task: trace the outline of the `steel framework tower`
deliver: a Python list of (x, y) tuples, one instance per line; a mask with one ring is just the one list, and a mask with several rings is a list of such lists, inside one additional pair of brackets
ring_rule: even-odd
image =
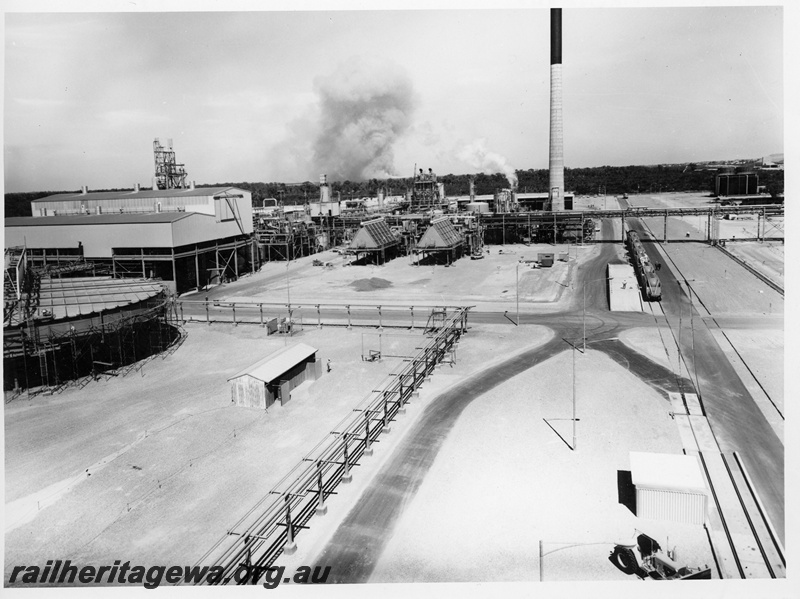
[(172, 139), (168, 139), (166, 148), (162, 146), (158, 137), (154, 142), (155, 176), (155, 185), (160, 189), (164, 189), (185, 188), (187, 174), (183, 164), (177, 164), (174, 151), (172, 148)]

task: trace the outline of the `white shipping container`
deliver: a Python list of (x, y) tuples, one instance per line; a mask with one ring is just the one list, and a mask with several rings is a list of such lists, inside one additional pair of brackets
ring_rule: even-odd
[(630, 457), (632, 481), (636, 490), (636, 511), (637, 517), (702, 525), (705, 521), (707, 512), (707, 490), (697, 457), (689, 455), (631, 452)]

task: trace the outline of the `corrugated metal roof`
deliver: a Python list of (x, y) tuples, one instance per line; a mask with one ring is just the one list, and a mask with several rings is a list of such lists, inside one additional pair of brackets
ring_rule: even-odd
[(389, 226), (383, 218), (379, 218), (369, 221), (362, 222), (361, 228), (354, 237), (350, 245), (351, 249), (377, 249), (390, 246), (399, 242), (392, 232)]
[(82, 199), (91, 200), (114, 200), (130, 198), (140, 198), (144, 199), (170, 197), (207, 197), (237, 188), (230, 186), (220, 186), (218, 187), (207, 187), (191, 189), (143, 190), (137, 191), (123, 191), (89, 192), (85, 194), (80, 192), (72, 193), (57, 194), (33, 200), (32, 203), (66, 201), (73, 201)]
[(211, 216), (194, 212), (156, 212), (150, 213), (99, 214), (32, 217), (10, 217), (5, 219), (5, 227), (26, 226), (48, 226), (130, 224), (171, 223), (194, 215), (215, 218)]
[(278, 350), (229, 378), (228, 381), (247, 375), (267, 383), (274, 381), (289, 370), (304, 360), (315, 354), (318, 350), (308, 345), (301, 343), (295, 344)]
[(83, 277), (77, 278), (51, 279), (41, 278), (38, 305), (38, 312), (41, 317), (44, 310), (49, 311), (56, 320), (109, 310), (143, 301), (156, 296), (165, 289), (160, 283), (141, 279), (113, 279), (109, 277)]
[(463, 238), (456, 230), (451, 221), (446, 217), (442, 217), (437, 219), (432, 220), (431, 224), (425, 232), (417, 245), (419, 249), (443, 248), (452, 248), (456, 247), (463, 242)]

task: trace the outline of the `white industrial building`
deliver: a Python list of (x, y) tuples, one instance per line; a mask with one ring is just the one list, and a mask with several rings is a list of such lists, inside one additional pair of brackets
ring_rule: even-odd
[(256, 253), (253, 249), (253, 224), (251, 192), (233, 187), (196, 188), (193, 184), (189, 188), (90, 193), (84, 188), (80, 193), (58, 194), (31, 202), (32, 216), (5, 219), (5, 247), (26, 247), (29, 261), (34, 265), (60, 266), (81, 261), (90, 261), (118, 277), (160, 278), (178, 294), (227, 279), (233, 279), (255, 268)]

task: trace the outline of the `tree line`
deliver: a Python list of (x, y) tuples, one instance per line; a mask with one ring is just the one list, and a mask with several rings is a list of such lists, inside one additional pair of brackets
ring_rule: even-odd
[[(714, 178), (718, 171), (691, 164), (640, 166), (607, 166), (587, 168), (565, 168), (564, 176), (566, 189), (579, 195), (602, 194), (616, 195), (642, 193), (677, 192), (714, 192)], [(309, 181), (299, 183), (261, 182), (231, 182), (202, 185), (197, 187), (232, 186), (251, 192), (254, 206), (261, 206), (264, 199), (274, 198), (282, 205), (296, 205), (319, 200), (319, 184)], [(343, 200), (377, 196), (381, 190), (388, 195), (404, 195), (413, 183), (413, 177), (403, 178), (334, 181), (330, 183), (332, 200)], [(493, 194), (497, 190), (510, 187), (504, 174), (473, 174), (453, 174), (439, 175), (438, 180), (443, 183), (447, 196), (461, 196), (469, 194), (470, 179), (474, 179), (475, 195)], [(30, 201), (58, 193), (79, 193), (77, 191), (55, 191), (5, 193), (5, 216), (31, 216)], [(519, 192), (547, 193), (549, 184), (549, 173), (547, 169), (516, 170)], [(773, 196), (784, 193), (784, 170), (758, 170), (759, 185), (764, 185), (767, 192)], [(741, 172), (752, 168), (735, 167)], [(97, 191), (125, 191), (120, 189)]]

